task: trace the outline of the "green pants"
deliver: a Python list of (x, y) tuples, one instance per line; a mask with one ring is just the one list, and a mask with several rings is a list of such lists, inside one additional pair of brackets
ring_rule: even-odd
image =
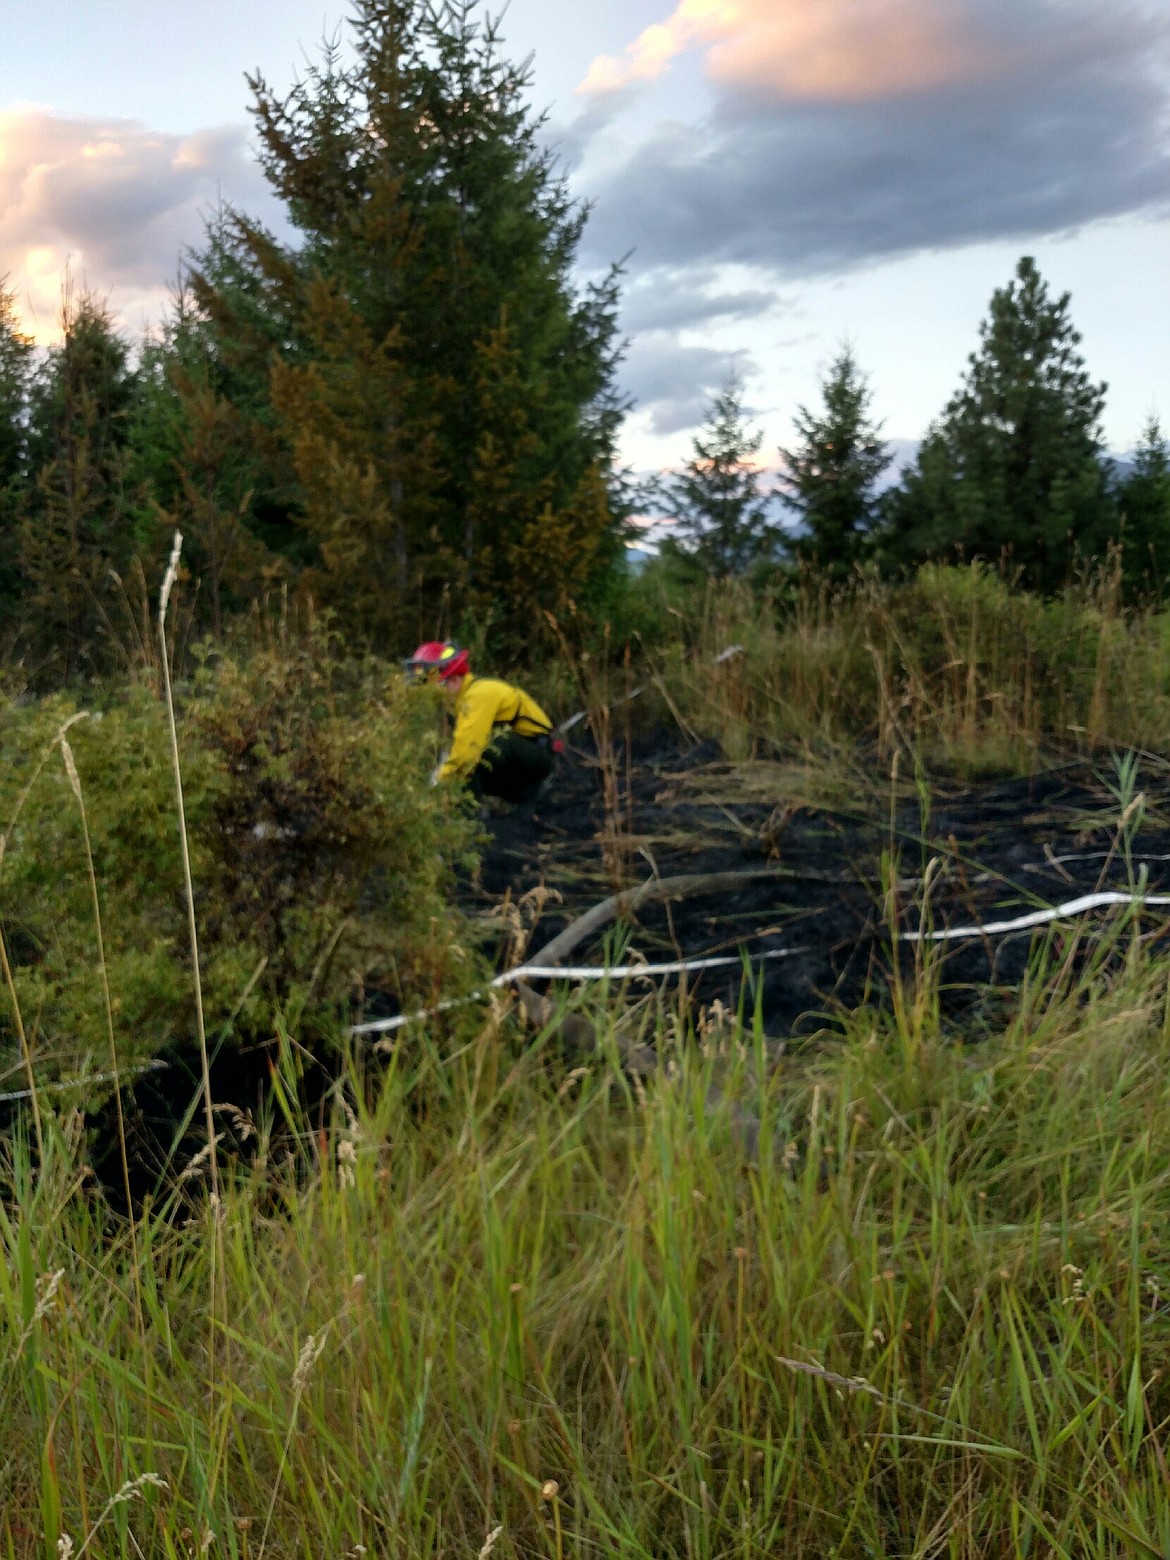
[(490, 795), (512, 803), (522, 803), (532, 799), (540, 785), (553, 772), (554, 758), (547, 738), (535, 739), (521, 736), (508, 727), (496, 733), (470, 779), (470, 786), (477, 796)]

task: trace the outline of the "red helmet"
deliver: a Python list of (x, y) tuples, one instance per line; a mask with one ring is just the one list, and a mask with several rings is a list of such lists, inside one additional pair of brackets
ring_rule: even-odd
[(442, 682), (449, 682), (465, 676), (469, 671), (469, 656), (466, 650), (451, 643), (438, 641), (420, 644), (414, 654), (403, 662), (404, 668), (413, 679), (426, 680), (435, 679)]

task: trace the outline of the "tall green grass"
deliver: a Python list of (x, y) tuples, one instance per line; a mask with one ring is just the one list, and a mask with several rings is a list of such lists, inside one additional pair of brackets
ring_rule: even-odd
[[(1135, 916), (1039, 938), (1028, 978), (1010, 1006), (982, 1010), (978, 1046), (943, 1023), (940, 957), (926, 949), (894, 980), (889, 1004), (863, 1008), (779, 1060), (749, 1018), (707, 1013), (697, 1029), (666, 999), (650, 1017), (664, 1067), (652, 1081), (628, 1082), (617, 1063), (615, 994), (594, 1015), (607, 1045), (590, 1065), (567, 1072), (550, 1034), (524, 1035), (504, 1008), (463, 1032), (413, 1026), (388, 1053), (351, 1055), (324, 1112), (298, 1104), (294, 1005), (273, 990), (251, 1028), (277, 1032), (268, 1118), (231, 1117), (255, 1161), (222, 1165), (211, 1197), (206, 1156), (129, 1224), (112, 1216), (86, 1164), (84, 1117), (49, 1089), (0, 1146), (0, 1557), (391, 1556), (614, 1557), (1152, 1555), (1170, 1554), (1170, 1307), (1170, 984), (1150, 928)], [(966, 768), (1028, 765), (1057, 743), (1165, 746), (1168, 691), (1161, 617), (1123, 615), (1103, 585), (1046, 605), (979, 571), (935, 571), (902, 588), (868, 584), (834, 601), (810, 591), (784, 614), (734, 591), (712, 594), (695, 620), (647, 649), (662, 707), (732, 746), (800, 746), (812, 761), (861, 749)], [(8, 844), (3, 913), (18, 959), (6, 1021), (27, 1038), (34, 1085), (44, 1086), (46, 1019), (96, 1057), (148, 1054), (188, 991), (160, 710), (143, 695), (70, 732), (70, 764), (56, 768), (64, 706), (6, 711), (7, 735), (36, 733), (9, 797), (36, 780)], [(376, 672), (330, 671), (277, 658), (216, 669), (209, 715), (180, 729), (193, 809), (197, 896), (224, 866), (214, 802), (237, 782), (243, 839), (269, 846), (268, 824), (323, 793), (330, 821), (367, 806), (359, 854), (401, 818), (411, 848), (372, 920), (326, 851), (315, 920), (288, 969), (288, 987), (308, 981), (343, 912), (357, 971), (370, 934), (410, 911), (412, 863), (431, 906), (451, 844), (416, 778), (426, 741)], [(280, 881), (267, 876), (216, 930), (227, 964)], [(124, 998), (144, 956), (165, 1003), (137, 1017)], [(373, 753), (384, 764), (367, 792), (361, 765)]]
[[(45, 1114), (46, 1161), (39, 1171), (19, 1137), (9, 1145), (0, 1210), (2, 1552), (13, 1556), (360, 1555), (642, 1556), (1165, 1555), (1170, 1548), (1165, 1439), (1170, 1413), (1170, 1021), (1166, 977), (1132, 922), (1119, 922), (1077, 975), (1070, 947), (1042, 947), (1014, 1017), (975, 1050), (943, 1035), (930, 999), (853, 1015), (845, 1043), (823, 1040), (769, 1070), (754, 1028), (724, 1021), (688, 1037), (668, 1006), (657, 1020), (669, 1067), (659, 1080), (632, 1089), (606, 1060), (569, 1077), (501, 1018), (441, 1049), (425, 1031), (404, 1036), (381, 1074), (350, 1066), (327, 1122), (297, 1121), (278, 1143), (261, 1123), (258, 1165), (223, 1177), (215, 1212), (195, 1181), (139, 1221), (136, 1248), (89, 1191), (74, 1119)], [(224, 1263), (214, 1350), (205, 1323), (216, 1218)], [(745, 1160), (735, 1110), (755, 1112), (768, 1150)]]
[[(1114, 574), (1107, 569), (1049, 601), (1023, 591), (982, 565), (961, 568), (928, 566), (909, 584), (863, 579), (835, 592), (809, 581), (784, 603), (770, 602), (735, 584), (709, 591), (696, 612), (664, 619), (674, 624), (673, 643), (655, 645), (689, 719), (720, 738), (737, 757), (766, 746), (832, 752), (867, 742), (886, 760), (897, 750), (933, 766), (968, 775), (1028, 771), (1052, 752), (1091, 752), (1104, 746), (1166, 750), (1170, 732), (1170, 616), (1156, 607), (1125, 609)], [(743, 655), (717, 664), (717, 653), (732, 644), (743, 645)]]

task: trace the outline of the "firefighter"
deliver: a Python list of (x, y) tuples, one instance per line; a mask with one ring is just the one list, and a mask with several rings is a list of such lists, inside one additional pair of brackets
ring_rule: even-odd
[(455, 727), (450, 751), (434, 773), (434, 782), (465, 781), (477, 797), (493, 796), (514, 805), (534, 802), (553, 771), (555, 756), (562, 748), (547, 714), (524, 690), (503, 681), (472, 675), (467, 650), (447, 642), (426, 642), (403, 663), (410, 678), (438, 684), (454, 703)]

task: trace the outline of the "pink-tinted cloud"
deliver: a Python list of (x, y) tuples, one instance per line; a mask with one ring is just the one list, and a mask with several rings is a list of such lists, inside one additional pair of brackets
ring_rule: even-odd
[(738, 27), (745, 0), (682, 0), (675, 10), (664, 22), (647, 27), (627, 48), (624, 58), (602, 55), (595, 58), (578, 90), (582, 94), (601, 94), (618, 90), (633, 82), (655, 78), (664, 72), (675, 57), (694, 43), (727, 36)]
[[(1170, 14), (1153, 0), (1117, 0), (1106, 12), (1096, 0), (914, 0), (914, 11), (902, 0), (726, 0), (736, 13), (707, 9), (715, 0), (692, 0), (700, 9), (668, 18), (703, 48), (715, 91), (699, 119), (666, 119), (619, 143), (610, 124), (625, 108), (621, 96), (600, 93), (601, 71), (583, 121), (609, 139), (591, 191), (595, 207), (584, 241), (590, 259), (632, 250), (638, 270), (674, 272), (691, 267), (746, 266), (780, 281), (922, 250), (1011, 238), (1023, 242), (1107, 218), (1136, 214), (1165, 218), (1170, 206)], [(618, 85), (662, 56), (635, 46), (613, 74)], [(590, 142), (583, 135), (577, 155), (587, 165)]]
[(995, 59), (969, 24), (970, 11), (955, 0), (683, 0), (664, 22), (645, 29), (620, 58), (601, 56), (594, 60), (579, 90), (588, 95), (613, 92), (631, 83), (660, 76), (682, 51), (697, 46), (704, 49), (708, 75), (723, 85), (755, 88), (794, 100), (853, 101), (936, 87), (987, 68)]
[(245, 129), (235, 126), (203, 130), (184, 136), (155, 132), (134, 121), (61, 117), (35, 107), (0, 111), (0, 277), (6, 274), (26, 320), (39, 340), (53, 339), (64, 275), (109, 296), (114, 311), (135, 328), (157, 314), (177, 271), (181, 250), (202, 240), (206, 216), (223, 199), (243, 200), (253, 209), (265, 199), (263, 179), (247, 154)]

